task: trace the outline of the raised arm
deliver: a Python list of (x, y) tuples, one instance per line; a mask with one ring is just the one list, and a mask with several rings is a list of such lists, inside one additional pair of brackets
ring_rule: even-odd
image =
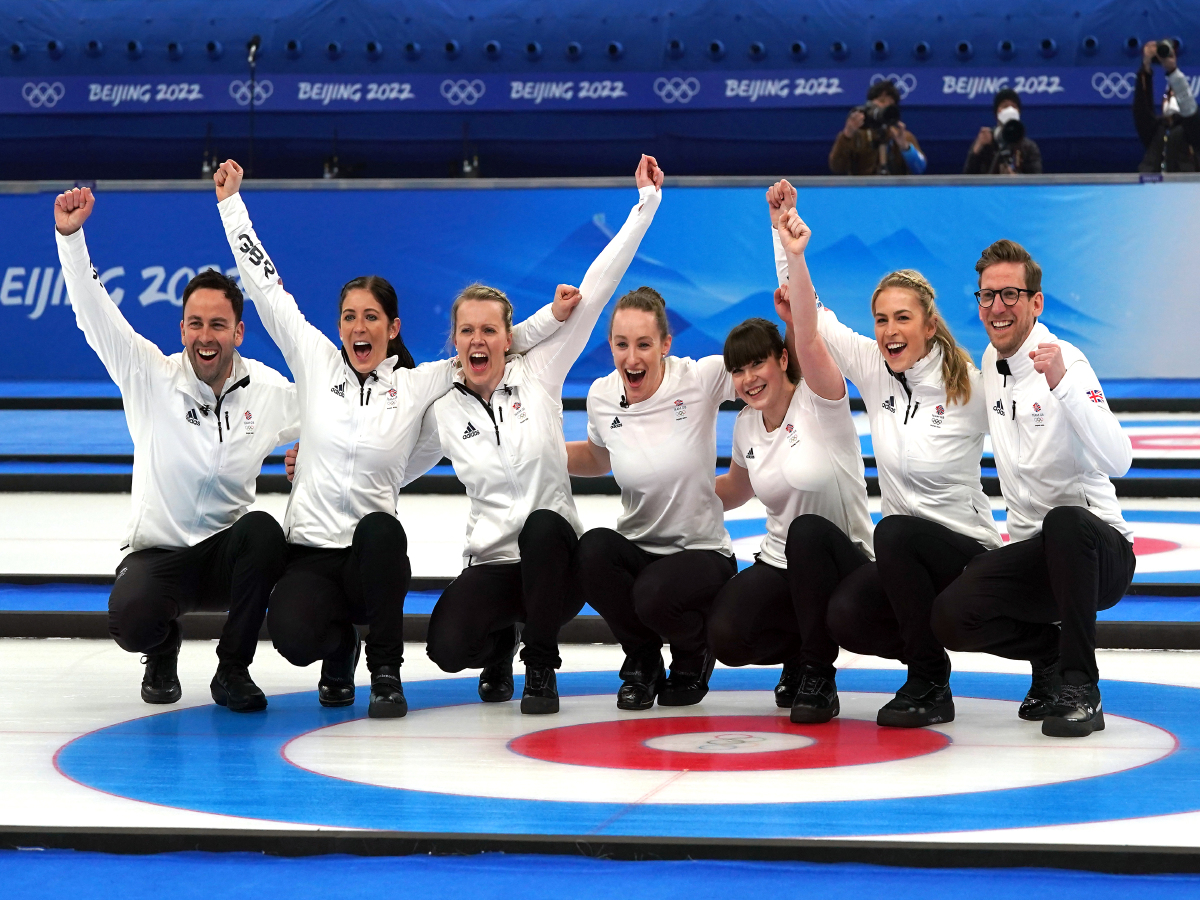
[(780, 236), (787, 258), (789, 274), (789, 298), (795, 337), (796, 354), (804, 377), (813, 393), (825, 400), (839, 400), (845, 395), (845, 381), (818, 330), (816, 294), (803, 256), (812, 233), (793, 207), (781, 222)]
[(1123, 476), (1132, 464), (1131, 442), (1107, 404), (1099, 381), (1094, 371), (1081, 354), (1068, 365), (1064, 360), (1061, 346), (1055, 343), (1040, 343), (1037, 349), (1029, 353), (1036, 371), (1044, 375), (1053, 394), (1061, 403), (1073, 430), (1105, 473), (1113, 477)]
[(603, 309), (623, 277), (652, 221), (661, 199), (662, 173), (653, 157), (642, 155), (635, 177), (639, 192), (639, 202), (633, 208), (623, 226), (589, 268), (580, 287), (581, 299), (578, 306), (565, 324), (552, 336), (527, 353), (526, 359), (531, 371), (552, 394), (561, 394), (562, 385), (571, 367), (582, 352)]
[(153, 363), (165, 361), (165, 356), (154, 343), (139, 335), (123, 316), (100, 280), (99, 272), (91, 262), (82, 227), (94, 208), (95, 199), (91, 189), (84, 187), (64, 192), (55, 199), (54, 208), (57, 246), (65, 285), (77, 322), (87, 342), (96, 352), (111, 377), (124, 394), (139, 374), (148, 374)]
[(242, 284), (255, 306), (265, 328), (280, 349), (296, 378), (304, 371), (306, 362), (321, 352), (326, 352), (334, 346), (322, 332), (306, 320), (292, 296), (284, 289), (282, 280), (274, 264), (259, 241), (240, 193), (242, 170), (235, 161), (226, 160), (214, 174), (218, 200), (218, 207), (229, 244), (235, 258)]
[(557, 332), (570, 317), (581, 296), (576, 288), (560, 285), (553, 302), (544, 306), (525, 320), (513, 326), (511, 352), (519, 354), (525, 353)]

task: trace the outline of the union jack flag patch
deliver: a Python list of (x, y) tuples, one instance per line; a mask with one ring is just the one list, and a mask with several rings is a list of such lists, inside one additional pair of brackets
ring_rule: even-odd
[(1086, 393), (1090, 400), (1094, 403), (1100, 404), (1105, 402), (1104, 396), (1101, 390), (1097, 389), (1095, 390), (1090, 390)]

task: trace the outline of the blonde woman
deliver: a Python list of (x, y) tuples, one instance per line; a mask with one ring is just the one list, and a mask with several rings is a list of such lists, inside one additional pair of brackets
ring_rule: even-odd
[[(846, 574), (829, 601), (828, 626), (839, 645), (854, 652), (899, 659), (908, 666), (908, 680), (878, 714), (878, 724), (914, 728), (954, 719), (949, 659), (929, 624), (934, 598), (958, 576), (973, 557), (1002, 544), (980, 481), (980, 459), (988, 426), (980, 373), (958, 346), (937, 309), (933, 287), (918, 271), (902, 270), (885, 275), (870, 298), (875, 325), (875, 337), (856, 334), (817, 302), (814, 294), (790, 297), (797, 343), (820, 337), (840, 369), (858, 388), (866, 404), (879, 477), (883, 517), (874, 534), (875, 564), (862, 563)], [(808, 230), (795, 209), (795, 191), (785, 180), (767, 190), (781, 286), (804, 253), (790, 254), (784, 247), (803, 247), (798, 238)], [(815, 555), (849, 540), (840, 530), (811, 522), (807, 545)], [(798, 303), (809, 304), (800, 316)]]

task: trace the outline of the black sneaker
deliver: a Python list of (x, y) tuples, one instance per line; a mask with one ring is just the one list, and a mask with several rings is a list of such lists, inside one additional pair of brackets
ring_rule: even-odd
[(522, 714), (550, 714), (559, 712), (559, 699), (557, 688), (555, 671), (552, 667), (527, 665), (522, 699), (520, 706)]
[(804, 666), (796, 663), (784, 664), (779, 681), (774, 689), (775, 702), (778, 708), (792, 708), (804, 671)]
[(408, 707), (402, 685), (399, 666), (381, 665), (371, 674), (371, 691), (367, 715), (372, 718), (397, 718), (407, 715)]
[(689, 706), (699, 703), (709, 691), (708, 681), (714, 669), (716, 660), (711, 651), (706, 648), (700, 662), (699, 671), (677, 670), (674, 665), (659, 691), (658, 702), (660, 706)]
[(323, 660), (320, 680), (318, 686), (319, 701), (322, 706), (332, 708), (351, 706), (355, 699), (355, 688), (354, 677), (361, 651), (361, 640), (356, 627), (350, 625), (352, 641), (347, 640), (345, 648), (328, 659)]
[(911, 728), (951, 722), (955, 717), (954, 703), (949, 683), (940, 685), (911, 675), (892, 700), (879, 710), (876, 723), (881, 726)]
[(239, 663), (221, 661), (210, 684), (210, 693), (217, 704), (235, 712), (250, 712), (264, 710), (268, 704), (265, 695), (252, 680), (246, 666)]
[(478, 687), (478, 695), (483, 702), (505, 702), (512, 699), (514, 692), (513, 662), (520, 645), (521, 625), (513, 625), (513, 645), (502, 660), (485, 667), (480, 673)]
[(1042, 722), (1042, 733), (1049, 736), (1062, 737), (1082, 737), (1105, 728), (1101, 697), (1098, 687), (1090, 683), (1079, 685), (1063, 684), (1057, 692)]
[(1044, 666), (1036, 661), (1032, 663), (1032, 681), (1031, 686), (1018, 711), (1018, 715), (1021, 719), (1029, 721), (1041, 721), (1048, 715), (1060, 684), (1057, 668), (1057, 660)]
[(834, 679), (821, 676), (811, 666), (801, 666), (801, 676), (790, 712), (790, 721), (799, 724), (816, 724), (828, 722), (840, 713), (840, 703)]
[(141, 661), (146, 666), (140, 692), (144, 702), (152, 704), (173, 704), (181, 698), (182, 691), (177, 672), (177, 664), (182, 638), (178, 622), (172, 620), (168, 636), (163, 644), (168, 648), (160, 652), (142, 656)]
[(665, 671), (661, 653), (656, 650), (653, 655), (639, 658), (627, 656), (619, 673), (623, 681), (617, 695), (617, 708), (624, 710), (644, 710), (652, 708), (665, 680)]

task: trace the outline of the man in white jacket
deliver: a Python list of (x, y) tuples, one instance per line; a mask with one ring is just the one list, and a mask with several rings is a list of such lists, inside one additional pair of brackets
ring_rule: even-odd
[(217, 271), (200, 272), (183, 290), (180, 328), (184, 352), (168, 356), (131, 327), (107, 293), (91, 261), (81, 228), (95, 206), (91, 190), (85, 188), (64, 192), (55, 200), (56, 237), (67, 291), (80, 328), (119, 387), (134, 448), (131, 519), (109, 604), (109, 630), (121, 648), (146, 655), (141, 697), (147, 703), (174, 703), (182, 696), (176, 668), (181, 639), (178, 617), (191, 611), (230, 611), (217, 650), (219, 665), (210, 687), (214, 701), (235, 711), (264, 710), (268, 701), (248, 675), (270, 594), (285, 564), (286, 546), (280, 525), (266, 512), (246, 512), (255, 499), (256, 478), (266, 455), (299, 434), (295, 388), (280, 373), (236, 353), (243, 337), (242, 296), (234, 280)]
[(1031, 660), (1034, 682), (1018, 713), (1022, 719), (1041, 721), (1044, 735), (1081, 737), (1104, 728), (1095, 651), (1096, 612), (1117, 604), (1132, 581), (1135, 565), (1131, 530), (1125, 522), (1110, 478), (1124, 475), (1132, 461), (1131, 444), (1107, 404), (1096, 374), (1080, 349), (1055, 337), (1038, 319), (1044, 307), (1040, 267), (1019, 244), (1001, 239), (985, 250), (977, 264), (979, 313), (990, 340), (982, 366), (993, 451), (1008, 512), (1009, 545), (974, 557), (960, 577), (934, 602), (933, 629), (948, 649), (987, 652), (1011, 659)]

